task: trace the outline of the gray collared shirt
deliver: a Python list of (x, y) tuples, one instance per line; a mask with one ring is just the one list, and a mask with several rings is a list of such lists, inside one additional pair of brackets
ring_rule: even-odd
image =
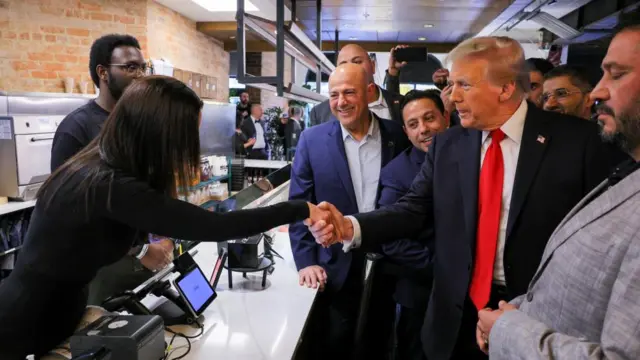
[(378, 119), (371, 113), (371, 123), (369, 127), (367, 135), (359, 142), (353, 138), (346, 128), (341, 125), (342, 135), (348, 164), (359, 212), (367, 212), (375, 209), (382, 158), (382, 142)]

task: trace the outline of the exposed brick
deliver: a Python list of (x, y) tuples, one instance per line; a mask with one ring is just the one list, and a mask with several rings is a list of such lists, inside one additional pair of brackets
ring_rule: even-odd
[(19, 37), (22, 40), (30, 40), (30, 34), (28, 33), (21, 33)]
[(114, 15), (114, 20), (115, 22), (119, 22), (125, 24), (135, 24), (135, 18), (130, 16), (126, 16)]
[(67, 55), (57, 54), (59, 55), (55, 55), (56, 62), (57, 61), (65, 63), (74, 63), (78, 61), (78, 57), (74, 55)]
[(82, 65), (86, 68), (88, 66), (89, 62), (89, 56), (79, 56), (78, 59), (78, 63), (83, 64), (85, 65)]
[(58, 77), (56, 72), (52, 71), (31, 71), (31, 76), (38, 79), (57, 79)]
[(57, 71), (61, 71), (66, 69), (67, 68), (65, 64), (61, 63), (44, 63), (42, 67), (43, 70), (48, 71), (53, 71), (51, 72)]
[(7, 32), (3, 32), (3, 37), (6, 39), (15, 39), (17, 38), (17, 34), (15, 32), (9, 31), (5, 31)]
[(65, 46), (64, 52), (67, 54), (77, 55), (82, 54), (86, 52), (86, 48), (82, 47), (74, 46), (67, 46), (66, 48)]
[(73, 36), (77, 36), (86, 37), (90, 35), (90, 31), (88, 29), (72, 28), (67, 28), (66, 31), (67, 34)]
[(29, 60), (38, 61), (50, 61), (54, 59), (54, 58), (53, 54), (49, 53), (39, 53), (35, 52), (37, 53), (28, 53), (28, 56)]
[(14, 61), (11, 63), (13, 70), (17, 71), (24, 70), (34, 70), (39, 68), (37, 63), (33, 61)]
[(42, 32), (46, 33), (57, 34), (61, 34), (65, 32), (65, 29), (61, 27), (53, 26), (41, 26), (40, 28)]
[(42, 34), (38, 33), (32, 33), (32, 39), (35, 41), (41, 41), (43, 37)]
[(88, 3), (85, 1), (80, 1), (78, 2), (78, 6), (81, 10), (82, 9), (90, 11), (102, 11), (102, 7), (100, 5), (93, 3)]
[(106, 13), (98, 12), (94, 12), (96, 13), (91, 13), (91, 18), (92, 20), (103, 21), (112, 21), (113, 19), (113, 15)]
[(52, 35), (45, 35), (45, 41), (50, 42), (55, 42), (56, 40), (56, 36)]

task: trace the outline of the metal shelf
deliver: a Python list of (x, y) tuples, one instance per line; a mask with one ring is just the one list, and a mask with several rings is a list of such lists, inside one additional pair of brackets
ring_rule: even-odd
[(20, 250), (22, 246), (18, 246), (18, 247), (10, 249), (6, 251), (2, 252), (0, 252), (0, 257), (3, 257), (11, 254), (16, 252), (16, 251)]
[(30, 200), (32, 201), (16, 202), (10, 202), (6, 204), (2, 205), (0, 205), (0, 216), (15, 212), (26, 209), (34, 207), (36, 203), (36, 200)]

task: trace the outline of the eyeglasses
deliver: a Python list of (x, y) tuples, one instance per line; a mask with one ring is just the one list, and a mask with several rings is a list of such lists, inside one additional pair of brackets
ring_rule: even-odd
[(579, 90), (575, 91), (571, 91), (565, 88), (557, 88), (559, 89), (555, 89), (552, 93), (543, 93), (542, 95), (542, 99), (543, 103), (546, 103), (552, 96), (556, 98), (556, 99), (560, 99), (565, 98), (571, 95), (579, 93), (583, 93), (584, 92)]
[(141, 72), (146, 75), (148, 68), (146, 63), (141, 64), (131, 63), (129, 64), (109, 64), (109, 66), (114, 66), (119, 67), (124, 70), (124, 71), (130, 75), (133, 75), (138, 73)]

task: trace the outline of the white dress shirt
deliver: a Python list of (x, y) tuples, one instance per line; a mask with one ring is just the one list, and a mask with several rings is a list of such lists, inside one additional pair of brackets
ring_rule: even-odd
[[(502, 204), (499, 229), (498, 243), (496, 249), (496, 256), (494, 262), (494, 271), (493, 273), (494, 283), (504, 285), (505, 281), (504, 266), (503, 262), (506, 237), (506, 231), (515, 176), (522, 137), (528, 106), (526, 100), (523, 100), (519, 107), (513, 115), (499, 128), (506, 134), (505, 138), (500, 144), (503, 155), (504, 167), (504, 178), (502, 196)], [(358, 248), (361, 242), (361, 230), (358, 222), (353, 216), (347, 216), (353, 224), (354, 234), (352, 241), (344, 241), (343, 250), (348, 251), (352, 248)], [(484, 160), (485, 155), (491, 142), (489, 135), (489, 131), (483, 131), (482, 136), (481, 161), (481, 167)]]
[(369, 109), (379, 117), (379, 118), (391, 120), (391, 115), (389, 107), (384, 98), (382, 93), (382, 89), (378, 86), (379, 96), (377, 100), (368, 104)]
[(256, 121), (260, 121), (251, 116), (251, 117), (250, 117), (254, 125), (256, 132), (256, 141), (253, 147), (253, 149), (264, 149), (266, 146), (264, 133), (264, 129), (260, 123), (256, 123)]
[(372, 115), (370, 124), (367, 135), (359, 142), (353, 138), (346, 128), (341, 125), (342, 136), (344, 143), (347, 161), (358, 208), (358, 212), (369, 212), (375, 209), (382, 159), (382, 145), (380, 129), (377, 118)]

